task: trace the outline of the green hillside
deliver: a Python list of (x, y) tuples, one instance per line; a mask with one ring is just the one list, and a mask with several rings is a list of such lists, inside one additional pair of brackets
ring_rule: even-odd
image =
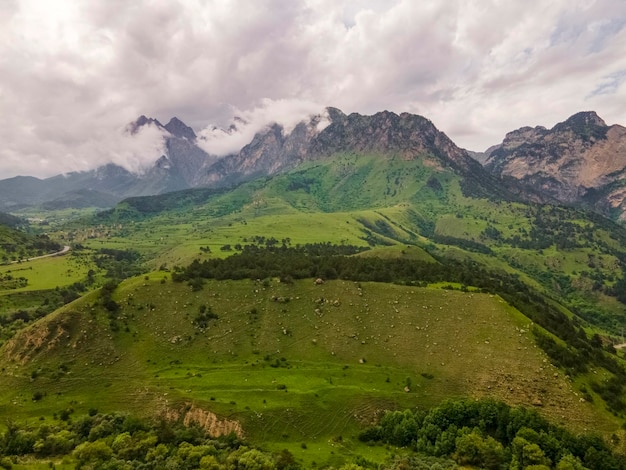
[(468, 258), (518, 274), (543, 292), (565, 304), (591, 326), (617, 335), (626, 326), (624, 268), (626, 264), (626, 229), (598, 215), (555, 206), (530, 205), (494, 197), (472, 197), (486, 192), (476, 181), (471, 184), (453, 169), (436, 165), (429, 159), (407, 160), (378, 155), (363, 156), (342, 154), (305, 165), (290, 173), (241, 185), (229, 191), (207, 190), (185, 191), (152, 198), (134, 198), (126, 200), (115, 209), (100, 214), (94, 221), (98, 229), (77, 229), (62, 234), (93, 247), (135, 248), (153, 260), (151, 266), (186, 264), (199, 256), (229, 256), (239, 246), (250, 244), (255, 237), (300, 243), (332, 242), (377, 247), (396, 245), (415, 246), (436, 253)]
[(44, 234), (38, 235), (32, 235), (7, 225), (3, 225), (0, 221), (0, 263), (7, 264), (11, 262), (42, 255), (60, 250), (62, 247), (57, 243)]
[[(599, 216), (562, 207), (522, 204), (504, 190), (492, 193), (489, 185), (429, 158), (407, 159), (385, 155), (355, 155), (346, 153), (311, 162), (283, 175), (256, 180), (230, 189), (201, 189), (143, 198), (131, 198), (90, 218), (55, 225), (50, 235), (75, 247), (66, 267), (42, 263), (31, 281), (35, 300), (19, 299), (28, 289), (3, 297), (4, 315), (17, 325), (4, 332), (1, 354), (0, 415), (31, 423), (57, 416), (81, 415), (96, 409), (103, 413), (126, 412), (144, 417), (202, 423), (213, 434), (234, 432), (251, 443), (275, 452), (285, 448), (308, 465), (339, 465), (358, 454), (379, 463), (393, 451), (361, 442), (356, 437), (380, 418), (386, 410), (426, 410), (450, 398), (493, 398), (532, 409), (575, 432), (594, 430), (610, 441), (611, 448), (623, 453), (626, 381), (623, 352), (613, 349), (626, 325), (626, 230)], [(29, 310), (42, 309), (44, 293), (65, 276), (91, 292), (59, 309), (24, 328), (10, 310), (21, 301)]]
[(355, 438), (359, 430), (376, 419), (383, 410), (433, 406), (450, 397), (496, 397), (513, 404), (541, 404), (542, 414), (575, 429), (615, 430), (615, 421), (598, 413), (592, 404), (581, 402), (574, 387), (534, 344), (530, 321), (495, 295), (374, 283), (335, 281), (316, 286), (310, 279), (287, 284), (276, 281), (207, 281), (202, 291), (191, 292), (185, 283), (172, 283), (164, 273), (154, 273), (148, 280), (142, 277), (127, 281), (114, 290), (113, 299), (121, 307), (113, 314), (100, 306), (95, 292), (71, 304), (22, 331), (2, 348), (3, 362), (0, 414), (18, 419), (45, 417), (69, 408), (79, 415), (94, 407), (103, 412), (124, 411), (147, 416), (190, 414), (204, 420), (211, 412), (220, 417), (215, 426), (242, 433), (250, 442), (276, 449), (286, 446), (302, 459), (321, 459), (332, 450), (328, 440), (341, 435), (347, 449), (358, 445)]

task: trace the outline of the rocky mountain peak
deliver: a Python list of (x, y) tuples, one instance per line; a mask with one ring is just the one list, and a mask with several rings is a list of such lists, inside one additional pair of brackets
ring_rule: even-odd
[(332, 122), (336, 122), (344, 120), (347, 116), (345, 116), (347, 115), (337, 108), (331, 107), (327, 107), (326, 110), (328, 116)]
[(520, 181), (528, 188), (538, 188), (546, 200), (552, 199), (562, 203), (588, 205), (602, 212), (616, 213), (619, 206), (626, 213), (626, 192), (620, 182), (626, 175), (626, 129), (617, 125), (609, 126), (593, 111), (578, 112), (550, 129), (539, 127), (524, 127), (507, 134), (503, 142), (491, 151), (484, 167), (499, 177), (512, 177)]
[(183, 123), (181, 120), (176, 117), (172, 117), (168, 123), (164, 127), (166, 130), (176, 137), (185, 138), (193, 142), (197, 137), (195, 133), (192, 128)]
[(141, 127), (152, 124), (158, 127), (163, 128), (163, 126), (158, 120), (151, 118), (146, 117), (145, 115), (141, 115), (141, 116), (127, 126), (127, 131), (132, 135), (137, 133)]
[(458, 166), (464, 168), (472, 165), (473, 161), (464, 150), (459, 148), (442, 132), (437, 129), (432, 122), (421, 116), (408, 113), (397, 114), (389, 111), (382, 111), (370, 116), (353, 113), (347, 116), (337, 109), (327, 108), (332, 122), (311, 141), (310, 152), (319, 155), (326, 155), (344, 151), (350, 151), (364, 153), (392, 153), (407, 159), (419, 158), (428, 155), (437, 160), (438, 164)]
[(561, 124), (565, 126), (571, 127), (584, 126), (594, 126), (607, 127), (605, 121), (598, 116), (596, 112), (592, 111), (585, 111), (574, 114)]
[[(238, 153), (222, 158), (207, 170), (204, 185), (224, 185), (237, 183), (261, 175), (271, 175), (291, 169), (304, 162), (320, 159), (340, 153), (349, 152), (355, 154), (378, 154), (380, 158), (399, 157), (407, 160), (420, 159), (433, 168), (454, 168), (462, 174), (482, 177), (486, 174), (480, 165), (435, 127), (433, 123), (424, 117), (408, 113), (397, 114), (389, 111), (382, 111), (370, 116), (353, 113), (347, 115), (338, 108), (326, 108), (325, 116), (313, 116), (297, 125), (289, 133), (280, 125), (269, 126), (254, 136), (253, 140)], [(320, 128), (318, 124), (329, 122), (327, 126)]]
[[(348, 114), (329, 106), (324, 113), (307, 118), (289, 130), (278, 124), (269, 125), (255, 135), (252, 141), (235, 153), (221, 157), (209, 154), (198, 145), (198, 139), (193, 129), (174, 116), (164, 127), (158, 120), (142, 115), (127, 126), (127, 132), (134, 134), (144, 126), (155, 126), (163, 131), (164, 154), (141, 174), (135, 174), (114, 165), (108, 165), (87, 173), (72, 175), (72, 189), (81, 189), (83, 184), (92, 189), (122, 197), (159, 193), (201, 186), (228, 186), (260, 176), (274, 175), (296, 167), (300, 164), (344, 153), (410, 160), (421, 159), (425, 165), (436, 170), (452, 169), (465, 177), (469, 185), (478, 188), (495, 187), (491, 176), (464, 150), (459, 148), (429, 120), (421, 116), (408, 113), (397, 114), (390, 111), (382, 111), (372, 115)], [(235, 132), (243, 120), (235, 117), (233, 125), (225, 133)], [(57, 191), (61, 195), (69, 186), (64, 180)]]
[(554, 126), (550, 131), (556, 133), (561, 132), (571, 132), (584, 141), (591, 142), (605, 138), (608, 127), (604, 121), (593, 111), (588, 111), (586, 112), (580, 112), (571, 116), (565, 121)]

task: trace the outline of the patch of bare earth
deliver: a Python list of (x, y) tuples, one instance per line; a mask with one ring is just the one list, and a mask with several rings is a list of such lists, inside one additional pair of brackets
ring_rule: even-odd
[(13, 338), (9, 340), (4, 348), (5, 356), (9, 361), (14, 361), (20, 364), (24, 364), (41, 351), (45, 350), (50, 351), (63, 341), (69, 341), (71, 335), (63, 321), (54, 320), (44, 324), (40, 324), (33, 327), (22, 330)]
[(238, 437), (242, 438), (244, 434), (240, 423), (235, 420), (221, 419), (215, 414), (211, 412), (187, 403), (181, 409), (166, 409), (163, 413), (164, 417), (170, 421), (181, 421), (185, 426), (198, 425), (204, 429), (212, 436), (216, 437), (235, 433)]

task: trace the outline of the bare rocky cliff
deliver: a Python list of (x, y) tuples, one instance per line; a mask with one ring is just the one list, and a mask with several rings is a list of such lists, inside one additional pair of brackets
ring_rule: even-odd
[(553, 199), (562, 203), (590, 208), (619, 219), (626, 218), (626, 128), (619, 125), (608, 126), (595, 112), (580, 112), (550, 129), (542, 127), (524, 127), (507, 134), (502, 143), (490, 149), (484, 164), (487, 170), (499, 177), (516, 179), (528, 189), (540, 194), (547, 200)]

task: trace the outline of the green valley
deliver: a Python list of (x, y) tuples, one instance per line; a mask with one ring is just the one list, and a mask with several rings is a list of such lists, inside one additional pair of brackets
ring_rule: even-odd
[(27, 262), (19, 267), (33, 274), (27, 286), (2, 296), (8, 318), (21, 301), (25, 311), (34, 311), (49, 293), (80, 284), (82, 290), (59, 303), (71, 302), (49, 314), (49, 309), (8, 330), (2, 348), (1, 415), (33, 425), (96, 412), (199, 425), (213, 435), (230, 434), (272, 454), (285, 449), (304, 467), (388, 462), (395, 450), (367, 443), (358, 437), (391, 410), (428, 410), (450, 399), (491, 399), (535, 409), (541, 415), (575, 433), (598, 432), (614, 451), (623, 453), (626, 375), (622, 351), (614, 350), (626, 321), (622, 292), (626, 254), (626, 229), (600, 216), (563, 207), (523, 203), (504, 190), (492, 191), (493, 181), (462, 176), (458, 169), (444, 166), (431, 155), (412, 159), (375, 154), (339, 154), (304, 164), (287, 173), (243, 183), (231, 189), (199, 189), (124, 200), (113, 209), (82, 218), (46, 225), (50, 236), (74, 247), (66, 257)]

